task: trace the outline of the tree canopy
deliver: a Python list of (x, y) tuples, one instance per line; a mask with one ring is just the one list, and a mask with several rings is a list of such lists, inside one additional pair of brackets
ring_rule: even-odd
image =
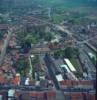
[(25, 40), (24, 38), (25, 42), (32, 43), (36, 43), (36, 38), (32, 35), (28, 34), (25, 38)]

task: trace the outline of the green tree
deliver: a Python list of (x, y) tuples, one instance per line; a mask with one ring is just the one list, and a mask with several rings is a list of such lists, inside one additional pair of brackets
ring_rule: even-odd
[(7, 20), (6, 20), (2, 17), (0, 15), (0, 23), (2, 23), (2, 24), (7, 22)]
[(73, 49), (71, 47), (67, 47), (65, 50), (65, 56), (68, 58), (72, 58), (73, 54)]
[(65, 56), (68, 58), (70, 58), (75, 57), (73, 58), (78, 57), (79, 53), (79, 49), (77, 48), (67, 47), (65, 50)]
[(55, 52), (54, 51), (54, 56), (55, 58), (62, 57), (66, 54), (65, 53), (64, 51), (66, 50), (59, 50)]
[(56, 51), (55, 53), (54, 51), (54, 56), (55, 58), (59, 58), (60, 56), (60, 52)]
[(25, 39), (25, 42), (32, 43), (36, 43), (36, 38), (30, 34), (29, 34), (25, 37), (24, 41)]
[(24, 59), (20, 59), (20, 60), (16, 62), (15, 66), (18, 72), (22, 74), (22, 76), (26, 75), (28, 72), (29, 65), (28, 60)]
[(74, 48), (73, 51), (75, 53), (73, 53), (75, 57), (78, 57), (79, 55), (79, 49), (78, 48)]
[(3, 32), (0, 32), (0, 38), (1, 40), (3, 36)]
[(46, 35), (44, 37), (46, 41), (50, 41), (54, 38), (53, 37), (52, 33), (46, 33)]

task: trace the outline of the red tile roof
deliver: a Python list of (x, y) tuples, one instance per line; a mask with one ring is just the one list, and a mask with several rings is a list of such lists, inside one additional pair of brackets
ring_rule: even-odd
[(96, 100), (96, 94), (94, 93), (83, 93), (84, 100)]
[(18, 97), (22, 94), (23, 94), (27, 93), (28, 94), (30, 98), (37, 98), (37, 100), (41, 100), (39, 99), (44, 100), (47, 96), (47, 99), (45, 100), (54, 100), (56, 97), (56, 92), (51, 90), (49, 91), (40, 91), (42, 92), (36, 91), (27, 91), (29, 92), (25, 91), (27, 92), (23, 91), (16, 91), (15, 96)]
[(89, 80), (81, 80), (78, 82), (82, 85), (93, 85), (93, 82)]
[(2, 75), (0, 75), (0, 83), (2, 84), (6, 83), (6, 80), (4, 76)]
[(20, 85), (20, 80), (21, 82), (20, 76), (14, 76), (16, 77), (12, 79), (12, 83), (16, 85)]
[(83, 100), (83, 96), (82, 93), (71, 93), (70, 96), (71, 96), (71, 100)]
[(61, 86), (72, 87), (72, 81), (70, 80), (63, 80), (65, 81), (61, 81), (60, 84)]
[(56, 96), (56, 92), (54, 91), (48, 91), (47, 94), (48, 98), (50, 95), (51, 97)]
[(89, 86), (93, 87), (93, 82), (89, 80), (82, 80), (78, 81), (74, 80), (65, 80), (60, 82), (60, 86), (68, 87), (79, 86), (77, 85), (85, 86)]
[(3, 29), (8, 29), (8, 25), (6, 24), (0, 24), (0, 30)]
[(2, 50), (3, 44), (0, 40), (0, 52)]
[(73, 80), (72, 81), (72, 85), (75, 86), (79, 84), (79, 81)]
[(96, 100), (96, 95), (91, 93), (90, 95), (89, 93), (89, 96), (90, 100)]

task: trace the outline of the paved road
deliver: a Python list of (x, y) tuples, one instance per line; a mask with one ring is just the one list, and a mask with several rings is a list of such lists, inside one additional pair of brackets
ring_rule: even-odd
[(60, 91), (56, 91), (56, 100), (65, 100), (64, 92)]
[(77, 41), (77, 44), (80, 44), (78, 45), (86, 43), (89, 41), (97, 38), (97, 35), (96, 35), (92, 37), (84, 40), (82, 41)]
[(31, 76), (32, 79), (33, 71), (32, 62), (31, 62), (33, 58), (29, 57), (29, 66), (30, 66), (28, 75)]
[(8, 33), (6, 40), (4, 42), (3, 49), (2, 47), (0, 58), (0, 67), (3, 62), (6, 52), (8, 45), (10, 39), (12, 34), (12, 29), (10, 29), (9, 28)]
[(49, 74), (53, 81), (57, 90), (60, 90), (60, 87), (58, 82), (56, 78), (56, 74), (54, 69), (52, 69), (56, 67), (55, 66), (52, 61), (52, 60), (48, 54), (46, 54), (44, 59), (49, 72)]
[(86, 45), (91, 48), (91, 49), (97, 53), (97, 48), (90, 43), (87, 42)]
[(20, 26), (16, 26), (18, 27), (14, 26), (8, 29), (8, 34), (6, 39), (5, 39), (3, 47), (1, 51), (0, 60), (0, 67), (2, 65), (6, 52), (8, 45), (10, 38), (11, 40), (12, 33), (17, 31), (21, 29), (22, 28), (21, 24)]

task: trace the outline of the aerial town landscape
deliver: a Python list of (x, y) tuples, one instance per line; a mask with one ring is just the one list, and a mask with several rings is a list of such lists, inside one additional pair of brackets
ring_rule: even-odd
[(96, 78), (97, 56), (97, 0), (0, 0), (0, 100), (96, 100)]

